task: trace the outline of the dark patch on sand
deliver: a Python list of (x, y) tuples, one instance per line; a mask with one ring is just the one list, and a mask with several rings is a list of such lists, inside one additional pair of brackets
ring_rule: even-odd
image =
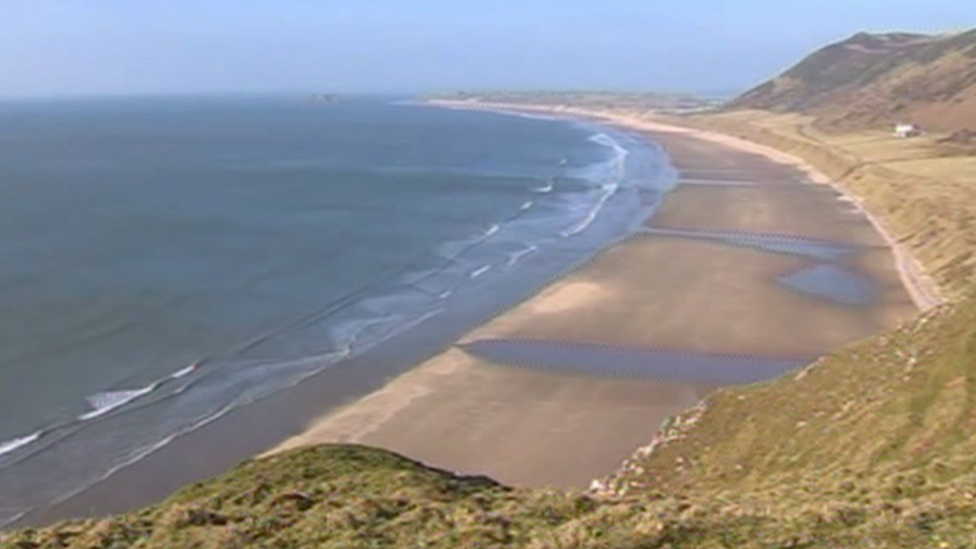
[(547, 340), (484, 339), (461, 345), (461, 349), (479, 358), (495, 363), (564, 374), (587, 375), (602, 377), (647, 379), (697, 384), (726, 385), (747, 384), (771, 379), (809, 363), (815, 357), (792, 357), (750, 356), (645, 348), (630, 346)]

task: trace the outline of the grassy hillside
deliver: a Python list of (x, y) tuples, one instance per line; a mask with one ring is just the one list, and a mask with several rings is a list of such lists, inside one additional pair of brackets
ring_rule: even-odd
[[(698, 409), (675, 419), (655, 444), (639, 452), (619, 472), (604, 481), (605, 491), (612, 494), (694, 494), (695, 499), (724, 502), (737, 513), (767, 514), (779, 523), (788, 522), (802, 541), (825, 547), (823, 528), (834, 543), (847, 547), (972, 547), (976, 539), (976, 341), (976, 303), (969, 301), (939, 308), (896, 331), (847, 348), (777, 382), (755, 387), (719, 391)], [(826, 527), (838, 521), (847, 528)]]
[(958, 138), (971, 141), (968, 130), (976, 129), (976, 30), (942, 37), (908, 34), (859, 34), (839, 43), (825, 47), (776, 78), (757, 87), (730, 103), (732, 109), (759, 109), (816, 115), (822, 127), (835, 130), (847, 130), (889, 126), (899, 122), (911, 122), (936, 131), (958, 133)]
[[(760, 529), (767, 531), (765, 540), (791, 541), (791, 527), (775, 518), (681, 496), (599, 499), (581, 494), (507, 488), (481, 477), (460, 477), (426, 467), (402, 457), (380, 450), (351, 446), (323, 446), (250, 462), (218, 479), (186, 488), (164, 503), (136, 513), (104, 519), (64, 523), (50, 528), (17, 532), (0, 539), (0, 547), (23, 549), (53, 548), (106, 549), (138, 547), (166, 549), (177, 548), (224, 549), (246, 547), (303, 548), (312, 547), (341, 549), (390, 547), (465, 548), (522, 547), (540, 549), (588, 547), (611, 549), (723, 546), (731, 539), (746, 539)], [(846, 528), (845, 524), (826, 516), (824, 532)]]
[(40, 531), (21, 532), (0, 543), (2, 547), (154, 548), (313, 547), (333, 548), (374, 547), (481, 547), (525, 545), (532, 531), (543, 525), (554, 527), (593, 511), (594, 503), (585, 497), (542, 493), (519, 493), (481, 477), (459, 477), (426, 467), (402, 457), (378, 450), (351, 446), (324, 446), (246, 463), (225, 476), (187, 488), (160, 505), (137, 513), (103, 520), (71, 523)]

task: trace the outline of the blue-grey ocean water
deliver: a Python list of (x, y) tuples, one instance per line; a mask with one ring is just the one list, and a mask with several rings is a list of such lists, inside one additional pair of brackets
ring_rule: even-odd
[[(421, 324), (431, 330), (443, 316), (492, 297), (499, 288), (536, 287), (634, 229), (676, 180), (661, 150), (637, 137), (583, 123), (483, 112), (456, 111), (367, 98), (323, 105), (298, 98), (185, 98), (0, 103), (0, 524), (74, 493), (233, 409), (288, 387)], [(500, 308), (514, 294), (497, 292)]]

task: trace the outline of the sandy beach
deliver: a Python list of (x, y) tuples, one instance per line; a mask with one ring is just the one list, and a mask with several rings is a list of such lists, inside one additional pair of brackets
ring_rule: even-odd
[[(711, 368), (749, 367), (744, 358), (793, 360), (800, 364), (849, 342), (892, 327), (927, 305), (924, 291), (916, 289), (902, 259), (896, 261), (886, 237), (853, 201), (830, 185), (812, 185), (826, 180), (791, 159), (744, 141), (647, 122), (617, 118), (609, 121), (663, 144), (683, 179), (641, 233), (610, 249), (534, 297), (465, 336), (457, 346), (433, 358), (366, 397), (316, 420), (306, 431), (284, 442), (273, 451), (324, 442), (355, 442), (384, 447), (443, 468), (488, 475), (508, 483), (526, 486), (587, 487), (592, 479), (605, 474), (652, 437), (664, 419), (695, 404), (717, 386), (707, 380), (684, 377), (664, 360), (657, 375), (611, 376), (596, 363), (586, 371), (563, 371), (556, 367), (491, 360), (467, 351), (464, 345), (482, 342), (517, 349), (531, 345), (555, 349), (582, 343), (607, 352), (667, 351), (665, 356), (707, 358)], [(791, 284), (804, 273), (827, 274), (827, 285), (868, 285), (870, 298), (858, 303), (819, 287)], [(563, 115), (593, 117), (593, 112), (559, 111)], [(817, 254), (825, 247), (839, 252), (829, 259)], [(731, 357), (724, 366), (718, 357)]]

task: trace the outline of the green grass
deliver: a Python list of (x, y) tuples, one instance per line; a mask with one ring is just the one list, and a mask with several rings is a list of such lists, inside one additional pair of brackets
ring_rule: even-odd
[(542, 525), (554, 527), (593, 509), (593, 501), (582, 496), (544, 493), (521, 494), (483, 477), (460, 477), (426, 467), (402, 457), (380, 450), (351, 446), (324, 446), (248, 462), (218, 479), (188, 487), (160, 505), (132, 514), (103, 520), (69, 523), (47, 530), (21, 532), (0, 547), (223, 547), (312, 547), (335, 548), (407, 546), (412, 547), (484, 547), (525, 545), (529, 531)]
[(598, 500), (583, 494), (507, 488), (483, 477), (461, 477), (429, 468), (389, 452), (358, 446), (321, 446), (248, 462), (218, 479), (190, 486), (159, 505), (134, 513), (98, 520), (68, 522), (43, 529), (14, 532), (0, 542), (0, 547), (21, 549), (60, 548), (112, 549), (117, 548), (190, 548), (289, 547), (348, 548), (407, 547), (451, 548), (527, 547), (537, 549), (584, 547), (623, 549), (696, 546), (703, 542), (716, 543), (746, 535), (764, 521), (753, 517), (706, 515), (693, 505), (673, 498), (652, 500)]

